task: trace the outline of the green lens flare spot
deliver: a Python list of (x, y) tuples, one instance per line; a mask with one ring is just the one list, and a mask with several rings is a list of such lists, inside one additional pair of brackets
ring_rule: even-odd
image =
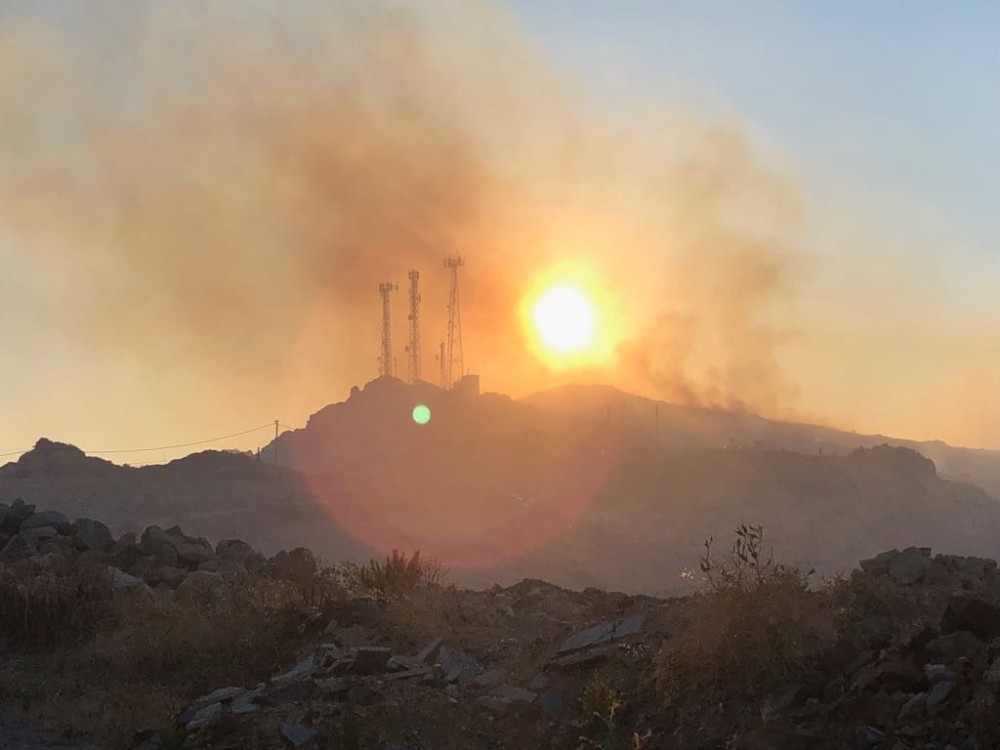
[(431, 411), (428, 406), (421, 404), (414, 407), (412, 414), (412, 418), (415, 423), (419, 425), (426, 425), (431, 420)]

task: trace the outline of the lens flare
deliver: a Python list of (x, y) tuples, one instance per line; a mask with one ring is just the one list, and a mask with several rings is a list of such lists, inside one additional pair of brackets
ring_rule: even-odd
[(428, 424), (431, 418), (431, 409), (426, 405), (420, 404), (415, 406), (412, 412), (412, 418), (415, 423), (419, 425), (424, 425)]

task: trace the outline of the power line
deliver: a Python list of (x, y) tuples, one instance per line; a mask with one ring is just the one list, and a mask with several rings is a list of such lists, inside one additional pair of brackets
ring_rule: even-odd
[(270, 428), (274, 425), (274, 421), (251, 429), (240, 432), (209, 439), (179, 444), (155, 447), (131, 449), (99, 450), (100, 451), (84, 450), (85, 453), (99, 455), (107, 454), (130, 453), (145, 452), (189, 447), (216, 442), (242, 436), (256, 432), (266, 428)]
[[(147, 452), (183, 448), (207, 444), (243, 436), (274, 426), (274, 421), (267, 424), (239, 432), (208, 439), (164, 446), (127, 449), (97, 450), (89, 450), (81, 449), (86, 455), (100, 455)], [(0, 454), (0, 458), (27, 453), (33, 448)]]

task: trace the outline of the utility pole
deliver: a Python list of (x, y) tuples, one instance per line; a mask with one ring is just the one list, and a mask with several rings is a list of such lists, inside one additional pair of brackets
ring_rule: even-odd
[(411, 383), (415, 383), (421, 378), (421, 354), (419, 308), (421, 297), (419, 291), (419, 272), (414, 269), (409, 271), (408, 276), (410, 282), (409, 343), (407, 349), (409, 356), (408, 378)]
[(274, 465), (277, 466), (278, 462), (278, 446), (277, 442), (279, 430), (279, 421), (275, 419), (274, 424), (275, 430), (274, 453)]
[(454, 382), (454, 375), (457, 368), (458, 378), (464, 373), (461, 323), (458, 280), (458, 271), (464, 264), (464, 259), (460, 256), (446, 258), (442, 264), (449, 269), (450, 277), (450, 290), (448, 308), (447, 341), (447, 353), (444, 383), (445, 387), (451, 387)]
[(378, 287), (382, 302), (381, 354), (379, 360), (379, 376), (393, 376), (393, 361), (391, 339), (390, 293), (398, 288), (396, 284), (389, 282), (381, 282)]

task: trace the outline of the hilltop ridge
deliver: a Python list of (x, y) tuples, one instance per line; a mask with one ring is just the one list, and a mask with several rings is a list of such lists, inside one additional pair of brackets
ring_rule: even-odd
[[(928, 546), (953, 554), (1000, 555), (1000, 504), (979, 486), (938, 475), (933, 460), (905, 446), (847, 444), (848, 432), (816, 442), (798, 426), (771, 422), (760, 417), (660, 404), (599, 387), (565, 388), (518, 400), (384, 378), (352, 391), (348, 399), (315, 412), (303, 429), (285, 432), (258, 457), (206, 450), (161, 466), (123, 468), (49, 440), (0, 470), (0, 503), (19, 498), (69, 514), (105, 517), (115, 533), (179, 524), (204, 537), (238, 534), (269, 554), (281, 548), (308, 546), (328, 560), (361, 559), (396, 548), (423, 551), (446, 561), (458, 581), (475, 586), (539, 576), (560, 585), (665, 593), (685, 590), (683, 574), (701, 543), (743, 521), (763, 524), (781, 554), (831, 574), (889, 547)], [(430, 407), (430, 423), (415, 424), (411, 412), (418, 403)]]

